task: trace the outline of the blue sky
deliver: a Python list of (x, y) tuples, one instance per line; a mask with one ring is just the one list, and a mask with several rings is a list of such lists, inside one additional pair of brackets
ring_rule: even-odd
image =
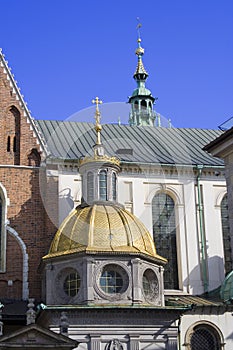
[[(143, 60), (145, 67), (149, 74), (147, 86), (158, 99), (155, 106), (156, 111), (166, 118), (171, 118), (173, 126), (180, 127), (215, 128), (233, 115), (233, 0), (149, 0), (145, 1), (131, 0), (103, 1), (79, 0), (1, 0), (1, 27), (0, 44), (12, 70), (33, 117), (39, 119), (66, 119), (75, 114), (78, 120), (92, 121), (93, 117), (92, 109), (83, 114), (77, 112), (91, 106), (91, 100), (97, 95), (106, 103), (113, 103), (112, 110), (103, 116), (102, 122), (117, 122), (117, 114), (125, 124), (128, 119), (127, 100), (135, 88), (135, 83), (132, 77), (137, 63), (135, 52), (137, 44), (137, 16), (142, 24), (141, 33), (142, 45), (145, 49)], [(120, 106), (119, 112), (114, 110)]]

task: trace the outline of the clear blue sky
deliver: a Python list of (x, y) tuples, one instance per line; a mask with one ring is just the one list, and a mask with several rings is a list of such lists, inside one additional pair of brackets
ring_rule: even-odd
[[(91, 105), (91, 99), (98, 95), (105, 103), (120, 102), (125, 103), (135, 87), (135, 83), (132, 77), (136, 67), (137, 59), (135, 52), (137, 44), (136, 18), (140, 16), (142, 45), (145, 49), (143, 60), (145, 67), (149, 74), (147, 85), (157, 99), (155, 110), (165, 117), (170, 118), (175, 127), (192, 127), (215, 128), (227, 119), (233, 116), (233, 0), (227, 0), (119, 0), (115, 1), (67, 0), (1, 0), (1, 21), (0, 44), (24, 96), (33, 117), (37, 119), (66, 119), (71, 115)], [(103, 118), (103, 123), (117, 121), (110, 113)], [(121, 116), (122, 121), (127, 123), (128, 115)], [(92, 113), (86, 119), (92, 120)]]

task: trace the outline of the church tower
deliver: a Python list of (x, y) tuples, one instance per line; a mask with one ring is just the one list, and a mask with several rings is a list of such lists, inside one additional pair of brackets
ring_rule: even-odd
[(83, 196), (82, 203), (71, 212), (59, 228), (52, 242), (49, 253), (43, 258), (44, 264), (44, 277), (45, 301), (47, 305), (136, 305), (140, 304), (164, 307), (163, 269), (166, 260), (157, 254), (152, 236), (139, 219), (125, 209), (117, 201), (117, 180), (120, 169), (120, 161), (116, 158), (107, 155), (101, 141), (101, 130), (99, 106), (101, 100), (97, 98), (92, 102), (96, 103), (95, 122), (96, 141), (92, 155), (81, 160), (79, 169), (82, 176), (82, 192)]
[(135, 52), (138, 58), (138, 62), (137, 65), (136, 70), (133, 76), (137, 84), (137, 88), (133, 91), (132, 96), (130, 96), (128, 101), (131, 105), (131, 109), (129, 119), (129, 124), (132, 126), (154, 126), (154, 123), (156, 115), (155, 111), (153, 110), (153, 106), (155, 99), (152, 95), (151, 91), (144, 86), (148, 77), (148, 74), (143, 65), (142, 57), (144, 53), (144, 48), (141, 47), (141, 39), (139, 34), (137, 42), (138, 42), (138, 47)]

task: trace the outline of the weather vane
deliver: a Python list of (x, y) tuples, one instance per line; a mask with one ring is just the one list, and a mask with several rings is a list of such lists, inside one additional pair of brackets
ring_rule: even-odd
[(136, 28), (138, 33), (138, 39), (140, 39), (140, 29), (142, 26), (141, 22), (140, 24), (140, 19), (138, 16), (137, 19), (138, 23)]

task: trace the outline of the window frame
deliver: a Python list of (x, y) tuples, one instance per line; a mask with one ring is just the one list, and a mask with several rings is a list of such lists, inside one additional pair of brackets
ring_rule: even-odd
[[(155, 243), (156, 249), (158, 254), (168, 259), (168, 263), (165, 265), (164, 272), (164, 288), (168, 290), (180, 290), (180, 283), (179, 258), (179, 248), (178, 235), (179, 231), (177, 225), (176, 202), (174, 198), (171, 194), (167, 192), (163, 192), (159, 191), (153, 195), (151, 202), (152, 223), (153, 233), (153, 238)], [(166, 235), (169, 237), (165, 237), (164, 233), (160, 233), (161, 236), (164, 235), (164, 240), (165, 239), (169, 239), (171, 242), (172, 237), (176, 244), (173, 250), (173, 254), (176, 253), (175, 257), (174, 257), (176, 265), (176, 271), (174, 271), (173, 276), (172, 287), (170, 287), (170, 282), (165, 280), (168, 274), (169, 267), (174, 265), (173, 260), (170, 260), (172, 262), (169, 264), (169, 258), (167, 252), (161, 251), (158, 248), (159, 244), (158, 243), (158, 233), (155, 232), (154, 224), (155, 219), (153, 209), (156, 206), (153, 203), (156, 197), (160, 196), (164, 196), (172, 201), (173, 205), (172, 212), (172, 216), (173, 214), (172, 220), (174, 220), (172, 232), (175, 232), (174, 237), (171, 236), (170, 226), (169, 229), (170, 232)], [(170, 248), (172, 244), (170, 242), (169, 249), (166, 250), (170, 252), (172, 251)], [(159, 219), (161, 215), (161, 211), (159, 209)], [(163, 237), (160, 237), (162, 241)], [(166, 202), (165, 198), (164, 204)]]
[(201, 328), (205, 328), (210, 332), (212, 331), (218, 342), (218, 350), (220, 350), (224, 349), (224, 338), (222, 333), (218, 327), (214, 324), (208, 321), (199, 321), (197, 322), (196, 322), (189, 327), (185, 335), (185, 341), (184, 345), (186, 350), (192, 350), (192, 344), (191, 344), (193, 333), (194, 335), (195, 330), (197, 330)]
[[(101, 169), (99, 172), (98, 184), (99, 196), (99, 200), (102, 201), (107, 201), (108, 199), (108, 175), (106, 170), (105, 169)], [(104, 179), (101, 179), (101, 178), (104, 173)], [(102, 194), (101, 191), (101, 190), (104, 190)], [(105, 184), (105, 186), (102, 185)]]
[[(89, 203), (93, 201), (94, 201), (94, 175), (92, 171), (88, 171), (87, 174), (87, 202)], [(92, 185), (90, 188), (90, 180)], [(91, 175), (91, 180), (90, 178)]]
[[(223, 247), (224, 257), (224, 262), (225, 272), (226, 276), (230, 271), (231, 273), (233, 266), (232, 256), (231, 245), (231, 238), (229, 222), (228, 202), (227, 197), (227, 193), (225, 193), (220, 203), (221, 220), (222, 236)], [(227, 214), (224, 218), (224, 210)], [(227, 246), (227, 240), (229, 240), (228, 248)], [(228, 260), (229, 258), (229, 262), (228, 264)], [(230, 265), (229, 266), (229, 267), (226, 266)]]

